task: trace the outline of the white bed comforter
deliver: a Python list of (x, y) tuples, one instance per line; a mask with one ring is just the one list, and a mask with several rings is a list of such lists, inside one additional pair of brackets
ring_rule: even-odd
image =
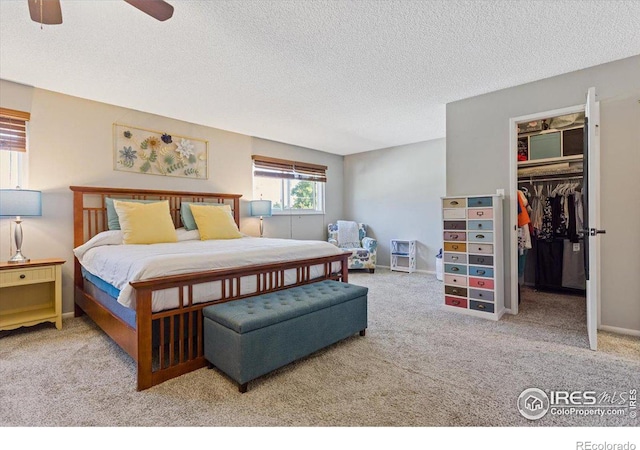
[[(179, 233), (179, 242), (147, 245), (123, 245), (121, 231), (106, 231), (99, 234), (83, 245), (74, 249), (74, 253), (85, 270), (98, 277), (120, 290), (118, 302), (135, 310), (135, 298), (134, 291), (129, 282), (151, 278), (225, 268), (327, 256), (339, 254), (344, 251), (327, 242), (317, 241), (244, 237), (237, 239), (200, 241), (197, 232)], [(178, 288), (154, 291), (152, 298), (152, 308), (153, 312), (178, 307)], [(201, 283), (194, 286), (194, 303), (220, 299), (221, 282)], [(241, 279), (241, 293), (256, 292), (256, 276)], [(293, 284), (295, 280), (295, 269), (285, 271), (285, 284)], [(320, 277), (323, 273), (323, 266), (319, 265), (311, 268), (311, 278)], [(339, 262), (332, 269), (339, 270)]]

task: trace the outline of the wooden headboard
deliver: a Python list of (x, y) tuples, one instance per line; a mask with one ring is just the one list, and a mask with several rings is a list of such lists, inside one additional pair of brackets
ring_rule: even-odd
[(183, 226), (180, 215), (180, 209), (182, 202), (206, 202), (230, 205), (236, 223), (240, 228), (240, 215), (239, 200), (242, 194), (228, 194), (193, 192), (115, 188), (84, 186), (70, 186), (74, 196), (74, 248), (86, 242), (97, 234), (108, 229), (105, 198), (110, 197), (119, 199), (158, 200), (168, 200), (172, 219), (176, 228)]

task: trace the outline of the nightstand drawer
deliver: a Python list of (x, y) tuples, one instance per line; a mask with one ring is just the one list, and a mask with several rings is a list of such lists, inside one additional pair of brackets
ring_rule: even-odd
[(9, 270), (0, 272), (0, 287), (13, 286), (13, 285), (30, 284), (41, 282), (55, 281), (55, 267), (40, 267), (38, 268), (25, 268)]

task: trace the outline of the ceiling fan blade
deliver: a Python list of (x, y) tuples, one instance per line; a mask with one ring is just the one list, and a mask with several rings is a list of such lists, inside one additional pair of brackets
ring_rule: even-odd
[(32, 20), (41, 24), (53, 25), (62, 23), (62, 16), (60, 2), (59, 0), (28, 0), (29, 11)]
[(136, 8), (160, 21), (164, 21), (172, 17), (174, 9), (172, 5), (162, 0), (124, 0), (128, 3)]

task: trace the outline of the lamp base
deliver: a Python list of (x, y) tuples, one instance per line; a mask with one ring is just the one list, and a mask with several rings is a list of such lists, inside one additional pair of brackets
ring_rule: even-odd
[(26, 256), (22, 255), (21, 250), (18, 250), (13, 257), (10, 258), (7, 262), (10, 264), (22, 264), (27, 263), (31, 260), (30, 259), (25, 257)]

